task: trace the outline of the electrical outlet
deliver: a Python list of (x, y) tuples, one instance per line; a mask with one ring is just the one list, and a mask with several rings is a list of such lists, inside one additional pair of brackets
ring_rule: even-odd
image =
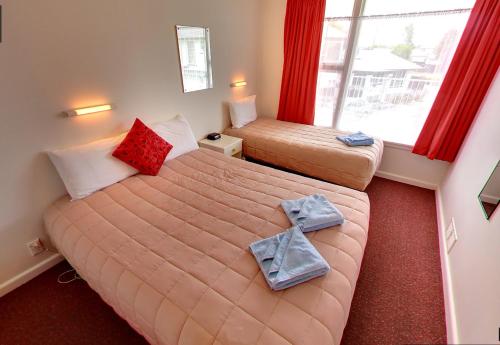
[(31, 255), (34, 256), (38, 255), (46, 250), (46, 249), (41, 239), (38, 238), (26, 244), (26, 245), (29, 250)]
[(456, 243), (458, 239), (454, 218), (452, 218), (451, 222), (447, 229), (446, 230), (445, 234), (446, 238), (447, 252), (450, 253), (450, 252)]

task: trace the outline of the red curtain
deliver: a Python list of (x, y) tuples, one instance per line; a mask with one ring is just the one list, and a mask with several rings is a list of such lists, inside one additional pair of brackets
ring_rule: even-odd
[(284, 60), (279, 109), (277, 119), (281, 120), (305, 124), (313, 124), (319, 64), (323, 26), (325, 13), (326, 0), (287, 0), (284, 40)]
[(500, 0), (477, 0), (458, 46), (454, 57), (422, 131), (412, 152), (431, 158), (453, 162), (478, 111), (500, 64)]

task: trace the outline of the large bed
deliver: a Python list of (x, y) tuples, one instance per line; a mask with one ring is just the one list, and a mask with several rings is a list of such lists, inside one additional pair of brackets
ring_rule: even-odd
[[(76, 202), (64, 197), (53, 204), (44, 215), (46, 228), (55, 246), (96, 292), (122, 317), (152, 344), (191, 344), (196, 345), (263, 344), (328, 345), (339, 344), (347, 319), (367, 239), (369, 216), (369, 201), (365, 193), (243, 161), (204, 149), (198, 149), (167, 162), (158, 176), (135, 175)], [(306, 234), (332, 268), (327, 275), (279, 292), (270, 291), (248, 247), (253, 241), (279, 233), (291, 226), (280, 206), (281, 200), (297, 198), (315, 193), (322, 193), (341, 210), (346, 219), (344, 225)]]
[(371, 146), (355, 147), (349, 147), (337, 140), (336, 136), (344, 133), (331, 128), (312, 126), (275, 120), (270, 118), (260, 118), (240, 128), (230, 128), (226, 130), (225, 134), (243, 139), (243, 152), (246, 157), (265, 162), (337, 184), (360, 190), (364, 190), (370, 182), (381, 162), (383, 151), (383, 141), (375, 138), (375, 144)]

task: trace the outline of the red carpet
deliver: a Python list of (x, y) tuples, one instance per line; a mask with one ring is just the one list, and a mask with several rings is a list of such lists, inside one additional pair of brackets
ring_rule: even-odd
[(367, 190), (371, 204), (371, 219), (367, 246), (351, 309), (349, 321), (344, 333), (342, 345), (384, 344), (447, 344), (438, 237), (435, 197), (432, 191), (379, 178), (375, 178)]
[[(351, 310), (350, 318), (341, 345), (386, 344), (446, 344), (446, 336), (434, 196), (434, 192), (378, 178), (375, 178), (368, 190), (371, 202), (371, 223), (368, 243)], [(0, 345), (50, 344), (146, 344), (145, 340), (134, 331), (121, 319), (81, 280), (64, 286), (57, 283), (57, 276), (69, 268), (66, 263), (62, 263), (0, 299)]]

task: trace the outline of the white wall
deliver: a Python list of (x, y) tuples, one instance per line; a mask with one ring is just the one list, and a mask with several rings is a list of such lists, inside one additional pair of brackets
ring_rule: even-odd
[(500, 73), (495, 79), (469, 134), (455, 163), (451, 165), (449, 171), (438, 191), (438, 198), (440, 202), (441, 232), (450, 222), (454, 216), (459, 239), (448, 257), (443, 251), (441, 256), (445, 257), (444, 273), (448, 275), (448, 292), (451, 313), (454, 303), (454, 318), (456, 319), (455, 332), (460, 343), (467, 344), (471, 343), (498, 344), (500, 321), (500, 212), (496, 212), (490, 221), (485, 219), (478, 200), (478, 195), (500, 158)]
[(258, 73), (258, 96), (257, 101), (259, 116), (276, 117), (279, 104), (283, 61), (284, 37), (284, 20), (286, 12), (286, 0), (260, 0), (261, 4), (260, 29), (260, 43)]
[[(198, 137), (212, 131), (221, 130), (227, 122), (227, 114), (222, 102), (256, 92), (258, 50), (259, 0), (150, 0), (146, 1), (126, 0), (92, 0), (78, 1), (56, 0), (39, 1), (21, 0), (3, 0), (3, 41), (0, 45), (0, 156), (2, 161), (0, 173), (0, 293), (3, 283), (48, 258), (49, 253), (34, 257), (29, 256), (25, 243), (37, 237), (45, 237), (42, 224), (42, 211), (65, 191), (54, 169), (42, 150), (84, 143), (121, 132), (131, 125), (135, 116), (141, 116), (146, 122), (167, 119), (181, 112), (190, 120)], [(182, 94), (174, 24), (207, 26), (211, 29), (214, 89), (190, 94)], [(116, 110), (105, 114), (73, 119), (60, 117), (62, 110), (110, 102), (117, 104)], [(248, 87), (241, 89), (229, 89), (229, 83), (240, 79), (247, 79)]]
[[(260, 33), (261, 49), (259, 57), (258, 80), (258, 108), (260, 116), (275, 117), (278, 111), (283, 60), (283, 43), (284, 21), (286, 10), (286, 0), (261, 0), (262, 16), (260, 22)], [(387, 145), (384, 151), (384, 155), (378, 174), (379, 176), (432, 189), (437, 188), (448, 168), (448, 163), (440, 161), (432, 161), (420, 156), (411, 154), (410, 149), (401, 145)]]
[(405, 183), (410, 184), (429, 189), (436, 189), (444, 177), (449, 167), (449, 163), (436, 160), (430, 160), (423, 156), (412, 154), (411, 149), (402, 145), (397, 145), (386, 143), (383, 156), (382, 162), (376, 174), (378, 176)]

